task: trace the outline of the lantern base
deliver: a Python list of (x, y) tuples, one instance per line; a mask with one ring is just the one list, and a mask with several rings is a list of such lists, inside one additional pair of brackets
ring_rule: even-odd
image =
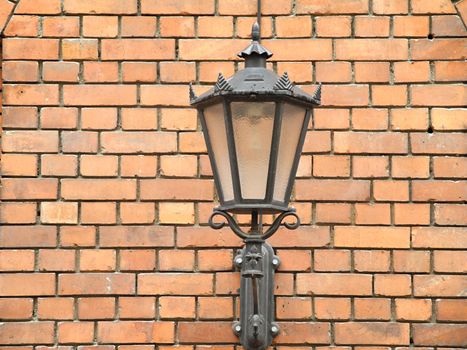
[(250, 214), (255, 211), (260, 212), (263, 214), (276, 214), (289, 211), (292, 209), (278, 202), (276, 205), (276, 203), (260, 204), (256, 203), (252, 204), (246, 203), (240, 203), (242, 204), (236, 203), (231, 204), (229, 203), (225, 203), (215, 209), (215, 210), (226, 211), (230, 212), (234, 214)]

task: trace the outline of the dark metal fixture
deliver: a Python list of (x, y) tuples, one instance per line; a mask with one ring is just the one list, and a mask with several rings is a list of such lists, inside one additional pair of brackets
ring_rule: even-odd
[[(279, 325), (274, 322), (274, 272), (281, 263), (272, 248), (265, 240), (276, 232), (287, 216), (294, 216), (294, 223), (283, 223), (289, 229), (295, 229), (301, 224), (295, 210), (288, 206), (312, 108), (320, 103), (320, 86), (312, 97), (293, 84), (286, 73), (280, 77), (266, 67), (266, 61), (273, 55), (260, 42), (260, 26), (255, 22), (252, 31), (252, 43), (238, 55), (245, 59), (245, 67), (228, 80), (221, 73), (214, 87), (197, 98), (190, 85), (190, 102), (198, 110), (211, 163), (220, 204), (212, 213), (208, 223), (214, 229), (219, 229), (228, 224), (234, 233), (244, 240), (245, 245), (234, 258), (234, 265), (241, 270), (240, 307), (240, 320), (234, 323), (233, 329), (246, 349), (261, 350), (269, 346), (279, 331)], [(232, 214), (251, 214), (251, 229), (245, 233)], [(262, 214), (275, 214), (276, 218), (269, 227), (263, 226)], [(226, 222), (213, 222), (216, 216), (223, 217)]]

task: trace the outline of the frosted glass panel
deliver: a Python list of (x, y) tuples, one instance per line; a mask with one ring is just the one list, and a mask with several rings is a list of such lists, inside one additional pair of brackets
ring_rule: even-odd
[(224, 111), (223, 104), (218, 104), (208, 107), (204, 111), (204, 115), (207, 127), (212, 150), (217, 169), (217, 172), (224, 197), (224, 201), (229, 201), (234, 199), (231, 171), (227, 141), (227, 137), (224, 118)]
[(305, 112), (304, 108), (289, 104), (284, 104), (278, 154), (276, 173), (276, 177), (273, 200), (284, 201), (289, 178), (293, 165), (303, 123), (304, 122)]
[(231, 106), (233, 122), (234, 135), (237, 157), (242, 198), (247, 199), (264, 199), (266, 194), (266, 189), (274, 119), (275, 109), (275, 102), (260, 103), (254, 102), (232, 102)]

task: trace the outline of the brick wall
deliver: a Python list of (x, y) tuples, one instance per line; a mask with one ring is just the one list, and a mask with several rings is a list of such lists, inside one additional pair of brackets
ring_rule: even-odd
[[(213, 180), (195, 111), (188, 107), (188, 82), (194, 81), (198, 94), (214, 84), (219, 70), (229, 77), (241, 65), (234, 55), (246, 46), (255, 13), (255, 1), (223, 0), (21, 0), (17, 3), (0, 0), (0, 27), (9, 19), (3, 34), (3, 181), (0, 226), (0, 350), (60, 349), (111, 350), (169, 350), (176, 345), (179, 350), (230, 350), (238, 345), (230, 324), (238, 315), (239, 274), (232, 269), (232, 256), (241, 243), (228, 229), (214, 231), (205, 224), (215, 203)], [(265, 46), (275, 53), (269, 65), (279, 73), (288, 72), (292, 80), (312, 92), (317, 82), (323, 82), (323, 106), (316, 109), (306, 139), (293, 200), (304, 225), (296, 231), (281, 231), (270, 240), (283, 262), (276, 280), (276, 314), (283, 331), (274, 343), (278, 350), (301, 349), (402, 349), (409, 346), (462, 348), (467, 345), (466, 261), (467, 188), (466, 133), (466, 90), (461, 81), (467, 80), (465, 28), (458, 13), (467, 12), (467, 0), (455, 5), (449, 0), (263, 0), (263, 33)]]

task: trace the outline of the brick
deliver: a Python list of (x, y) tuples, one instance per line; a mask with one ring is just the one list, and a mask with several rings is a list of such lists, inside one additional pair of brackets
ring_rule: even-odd
[(355, 250), (354, 253), (354, 260), (355, 270), (359, 272), (385, 272), (389, 271), (390, 263), (390, 255), (388, 251), (380, 250)]
[(354, 156), (352, 165), (353, 173), (354, 178), (367, 178), (388, 177), (389, 173), (389, 158), (386, 156)]
[(414, 275), (414, 296), (441, 297), (459, 297), (463, 295), (465, 287), (465, 278), (460, 275)]
[(231, 250), (227, 249), (217, 249), (213, 250), (202, 250), (198, 251), (197, 265), (200, 271), (230, 271), (232, 268), (233, 254)]
[(159, 21), (160, 25), (160, 32), (162, 37), (194, 37), (195, 31), (194, 17), (171, 17), (161, 17)]
[(407, 91), (407, 86), (403, 85), (374, 85), (371, 90), (373, 103), (376, 106), (405, 106), (408, 100)]
[(127, 105), (136, 105), (136, 87), (129, 85), (66, 85), (64, 88), (64, 103), (68, 106), (104, 106)]
[(34, 260), (34, 251), (30, 250), (2, 250), (0, 253), (0, 271), (33, 271), (35, 263)]
[[(1, 159), (1, 164), (2, 174), (5, 176), (37, 176), (37, 155), (27, 154), (9, 154), (3, 153)], [(5, 149), (2, 150), (5, 152)]]
[(38, 256), (39, 263), (38, 267), (40, 271), (73, 271), (75, 268), (75, 252), (70, 250), (53, 250), (45, 249), (39, 251), (39, 258)]
[(349, 62), (318, 62), (315, 64), (316, 68), (316, 80), (320, 82), (351, 82), (352, 78), (351, 66)]
[(137, 4), (135, 0), (102, 0), (97, 4), (91, 0), (64, 0), (64, 9), (65, 13), (80, 14), (136, 14), (137, 10)]
[(348, 177), (350, 174), (350, 157), (346, 156), (327, 156), (323, 155), (319, 156), (317, 155), (313, 157), (313, 175), (316, 177)]
[(394, 16), (394, 37), (426, 37), (429, 33), (429, 16)]
[(225, 16), (205, 17), (198, 17), (198, 37), (222, 37), (229, 38), (233, 36), (233, 17), (229, 16)]
[(100, 247), (121, 247), (125, 248), (132, 247), (172, 247), (174, 244), (174, 235), (172, 227), (156, 226), (126, 226), (110, 227), (100, 227)]
[(467, 177), (467, 160), (463, 158), (457, 157), (433, 157), (433, 171), (436, 178), (451, 178), (449, 177), (458, 178), (463, 178)]
[(176, 136), (174, 133), (162, 132), (153, 133), (155, 132), (123, 133), (119, 132), (105, 133), (107, 132), (101, 134), (101, 141), (104, 153), (151, 153), (155, 152), (160, 153), (166, 153), (176, 151)]
[(90, 343), (93, 341), (94, 329), (94, 322), (62, 322), (58, 324), (57, 334), (59, 342), (63, 344), (80, 343)]
[(394, 204), (394, 223), (397, 225), (430, 225), (430, 204), (398, 203)]
[(153, 319), (156, 311), (156, 303), (154, 297), (119, 297), (119, 315), (120, 319), (130, 318)]
[(467, 126), (467, 112), (463, 109), (446, 109), (434, 108), (432, 111), (432, 125), (434, 130), (464, 130)]
[(44, 320), (69, 320), (73, 319), (74, 311), (74, 300), (71, 298), (66, 298), (50, 297), (48, 298), (38, 298), (37, 312), (39, 319)]
[(465, 32), (465, 28), (463, 22), (459, 16), (455, 15), (456, 16), (432, 16), (432, 29), (433, 35), (437, 37), (448, 36), (463, 36)]
[(65, 179), (61, 181), (62, 188), (61, 189), (62, 197), (66, 199), (104, 200), (111, 200), (136, 199), (136, 183), (132, 180), (121, 180), (115, 179), (97, 180), (75, 179)]
[(192, 62), (162, 62), (159, 64), (160, 70), (160, 78), (162, 82), (188, 82), (196, 80), (196, 65)]
[(368, 105), (369, 101), (369, 90), (367, 85), (351, 85), (347, 86), (343, 85), (327, 85), (323, 87), (323, 91), (322, 104), (328, 106), (364, 106)]
[(428, 3), (422, 0), (414, 0), (412, 3), (412, 12), (415, 13), (457, 13), (453, 5), (450, 1), (446, 0), (434, 0)]
[(467, 241), (464, 230), (462, 228), (448, 227), (429, 227), (425, 228), (421, 227), (417, 227), (412, 229), (412, 244), (414, 248), (427, 248), (431, 249), (435, 248), (446, 249), (462, 249), (467, 247)]
[(196, 301), (194, 297), (168, 297), (164, 296), (159, 298), (159, 311), (162, 319), (172, 319), (189, 318), (194, 319), (196, 312)]
[(138, 274), (138, 294), (149, 295), (162, 295), (166, 294), (179, 295), (208, 295), (213, 293), (213, 274), (197, 274), (193, 273), (189, 274), (185, 273), (156, 273), (154, 274)]
[(132, 270), (141, 271), (151, 271), (155, 270), (156, 265), (155, 250), (143, 250), (140, 249), (136, 250), (120, 250), (120, 269), (123, 271), (134, 271)]
[[(411, 87), (412, 97), (412, 104), (415, 106), (464, 106), (466, 102), (466, 91), (465, 87), (458, 85), (444, 85), (440, 86), (424, 85), (415, 85)], [(427, 98), (428, 95), (431, 98)]]
[(336, 250), (314, 250), (314, 267), (315, 271), (333, 271), (337, 272), (342, 271), (350, 271), (350, 251), (346, 250)]
[(33, 82), (38, 81), (38, 62), (20, 61), (7, 61), (3, 63), (2, 72), (2, 77), (4, 81), (21, 82)]
[(62, 139), (62, 151), (65, 153), (93, 153), (97, 152), (98, 146), (98, 134), (94, 132), (84, 131), (65, 131), (61, 133)]
[(348, 274), (336, 273), (332, 274), (324, 273), (315, 273), (311, 274), (297, 274), (297, 293), (300, 295), (308, 294), (319, 295), (371, 295), (372, 291), (372, 275), (356, 274)]
[(393, 256), (394, 272), (415, 272), (422, 273), (430, 271), (430, 256), (429, 252), (423, 251), (395, 251)]
[(71, 176), (75, 176), (77, 173), (77, 157), (73, 155), (61, 155), (50, 154), (46, 155), (41, 155), (41, 174), (44, 176), (64, 176), (62, 177)]
[(197, 171), (197, 157), (190, 155), (177, 155), (173, 156), (161, 156), (160, 161), (161, 175), (167, 176), (184, 177), (196, 177)]
[(335, 241), (334, 243), (336, 247), (365, 248), (392, 248), (396, 249), (401, 248), (409, 248), (410, 244), (410, 232), (409, 228), (395, 227), (378, 227), (335, 227)]
[(3, 273), (0, 277), (0, 296), (29, 296), (52, 295), (55, 293), (55, 275), (52, 273)]
[[(216, 83), (218, 76), (218, 72), (223, 72), (224, 76), (229, 77), (234, 74), (234, 66), (233, 62), (211, 61), (199, 62), (199, 78), (200, 82), (207, 82)], [(310, 68), (312, 66), (308, 65)], [(280, 64), (277, 65), (280, 66)], [(299, 64), (301, 63), (296, 63)]]
[(83, 16), (83, 33), (84, 37), (104, 37), (109, 38), (116, 37), (118, 34), (118, 17), (114, 16)]
[(388, 275), (384, 274), (374, 275), (374, 283), (375, 295), (390, 296), (407, 296), (411, 294), (412, 287), (410, 275), (398, 274)]
[(3, 41), (3, 59), (9, 60), (14, 59), (37, 60), (45, 60), (49, 59), (51, 60), (58, 59), (59, 50), (58, 39), (15, 38), (5, 38)]
[(190, 271), (194, 270), (194, 266), (195, 258), (194, 251), (188, 250), (161, 250), (158, 257), (159, 267), (159, 271)]
[(82, 320), (86, 320), (87, 319), (91, 320), (96, 319), (110, 319), (114, 317), (115, 309), (115, 298), (89, 297), (91, 298), (78, 298), (78, 318)]
[(437, 320), (442, 321), (461, 321), (465, 322), (467, 319), (466, 314), (467, 316), (467, 305), (465, 300), (441, 299), (436, 301)]
[(119, 79), (118, 74), (118, 63), (114, 62), (84, 62), (84, 70), (83, 77), (86, 82), (118, 82)]
[(122, 273), (118, 274), (106, 273), (81, 273), (79, 274), (63, 274), (59, 275), (58, 293), (61, 295), (80, 295), (84, 294), (95, 295), (108, 295), (112, 294), (119, 295), (134, 294), (135, 290), (135, 278), (133, 274), (128, 274)]
[(150, 60), (171, 59), (175, 59), (175, 41), (172, 39), (103, 39), (102, 42), (101, 54), (102, 60)]
[(5, 299), (0, 299), (0, 317), (4, 320), (21, 320), (30, 319), (32, 315), (33, 307), (32, 298), (7, 298), (9, 299), (3, 298)]
[(117, 125), (117, 108), (81, 108), (81, 128), (84, 130), (105, 130), (114, 129)]
[(365, 109), (352, 109), (352, 126), (353, 130), (386, 130), (388, 125), (388, 109)]
[(467, 77), (466, 69), (467, 63), (463, 61), (440, 61), (435, 63), (435, 81), (452, 81), (456, 82), (465, 81)]
[(41, 109), (41, 127), (44, 129), (73, 129), (77, 127), (78, 114), (78, 110), (75, 108), (49, 107), (46, 107)]
[(157, 179), (153, 180), (141, 180), (141, 199), (162, 200), (211, 200), (213, 197), (213, 183), (211, 180), (191, 179)]
[(391, 312), (391, 304), (390, 299), (380, 298), (354, 298), (355, 319), (360, 320), (389, 320)]
[(124, 82), (155, 82), (157, 78), (157, 64), (149, 62), (122, 62), (122, 76)]
[(49, 82), (78, 82), (80, 78), (78, 78), (80, 66), (78, 62), (43, 62), (43, 80)]
[(62, 56), (64, 60), (83, 60), (90, 59), (90, 60), (98, 58), (98, 41), (95, 39), (64, 39), (61, 46)]
[(412, 199), (415, 201), (430, 201), (457, 202), (465, 200), (467, 197), (467, 193), (465, 189), (465, 183), (458, 181), (441, 181), (443, 180), (425, 182), (421, 181), (413, 181), (412, 186)]
[(350, 318), (351, 307), (350, 298), (332, 298), (314, 297), (314, 312), (317, 319), (322, 320), (344, 320)]
[(54, 322), (7, 322), (0, 325), (0, 343), (7, 345), (32, 344), (54, 344)]
[(394, 63), (394, 68), (395, 82), (426, 82), (430, 80), (430, 67), (429, 62), (420, 61), (422, 62), (398, 62)]
[(11, 128), (19, 129), (22, 128), (37, 128), (38, 124), (38, 109), (35, 107), (8, 107), (4, 106), (2, 115), (3, 121), (2, 125), (4, 129)]
[(15, 6), (16, 5), (6, 0), (5, 0), (3, 1), (2, 2), (2, 6), (0, 14), (0, 30), (3, 30), (5, 25), (6, 25), (10, 15), (12, 12)]
[(58, 184), (57, 179), (30, 178), (32, 179), (11, 178), (5, 179), (2, 180), (3, 189), (2, 187), (1, 199), (6, 200), (12, 199), (13, 200), (56, 199), (57, 197), (57, 192)]
[(187, 86), (183, 85), (142, 85), (141, 88), (141, 105), (152, 106), (187, 106), (188, 101), (188, 93)]
[(388, 37), (390, 28), (390, 18), (386, 16), (356, 16), (354, 24), (355, 26), (355, 37)]
[[(244, 38), (251, 39), (251, 32), (252, 26), (256, 21), (256, 17), (237, 17), (237, 38)], [(273, 35), (272, 30), (273, 32), (272, 25), (272, 17), (262, 17), (261, 30), (261, 38), (271, 38)]]
[(369, 185), (368, 181), (352, 180), (296, 180), (296, 200), (321, 200), (352, 201), (364, 201), (369, 199)]
[(465, 334), (467, 330), (467, 326), (460, 324), (419, 324), (413, 326), (413, 336), (414, 344), (419, 345), (452, 346), (461, 346), (465, 345)]
[(234, 236), (232, 236), (230, 231), (226, 229), (222, 229), (218, 231), (214, 231), (206, 227), (177, 227), (177, 246), (182, 248), (201, 247), (217, 248), (220, 247), (237, 247), (241, 244), (241, 240)]
[(355, 81), (359, 83), (374, 82), (384, 82), (388, 83), (390, 79), (390, 66), (388, 62), (355, 62), (354, 65), (355, 77)]
[[(336, 344), (346, 344), (350, 345), (354, 344), (377, 345), (381, 344), (388, 345), (409, 345), (409, 324), (387, 323), (361, 322), (359, 323), (353, 322), (347, 323), (335, 323), (335, 338)], [(381, 334), (384, 334), (384, 339), (381, 338)]]
[(303, 153), (308, 153), (329, 152), (331, 149), (331, 135), (329, 131), (307, 131), (303, 147)]
[(167, 224), (194, 224), (195, 220), (195, 214), (194, 207), (193, 203), (183, 203), (175, 202), (171, 203), (165, 202), (159, 204), (159, 219), (160, 223)]
[(464, 47), (462, 39), (440, 39), (434, 40), (420, 39), (411, 40), (411, 58), (414, 60), (451, 60), (456, 59), (461, 60), (465, 59), (467, 52), (467, 48)]
[(120, 218), (122, 223), (127, 224), (132, 224), (153, 223), (155, 218), (155, 208), (153, 203), (120, 203)]
[(116, 204), (111, 202), (87, 202), (81, 204), (81, 222), (85, 224), (115, 224), (117, 219), (116, 218)]
[(398, 321), (427, 321), (431, 318), (432, 310), (432, 304), (431, 300), (427, 299), (396, 299), (395, 305), (396, 317)]
[(200, 343), (204, 344), (217, 343), (231, 343), (235, 342), (236, 337), (231, 330), (231, 322), (214, 321), (210, 322), (204, 321), (206, 322), (179, 322), (178, 326), (179, 338), (179, 343)]
[(96, 238), (96, 230), (94, 227), (86, 226), (66, 226), (61, 228), (60, 233), (60, 240), (61, 246), (66, 247), (85, 247), (94, 246)]
[(152, 177), (156, 175), (157, 171), (157, 158), (154, 156), (149, 156), (138, 155), (134, 156), (121, 156), (121, 175), (125, 177)]
[(375, 14), (404, 14), (408, 13), (408, 9), (409, 9), (407, 0), (395, 0), (391, 1), (379, 0), (375, 0), (373, 3), (373, 10)]
[(143, 14), (153, 14), (160, 15), (158, 14), (185, 15), (214, 14), (214, 0), (200, 1), (193, 1), (171, 0), (166, 1), (162, 3), (156, 0), (143, 0), (141, 6), (141, 10)]
[(279, 37), (310, 37), (312, 34), (312, 27), (311, 18), (307, 16), (297, 16), (293, 17), (276, 17), (276, 32)]
[(368, 0), (344, 0), (338, 3), (330, 0), (323, 1), (313, 0), (299, 0), (297, 3), (297, 13), (312, 14), (324, 14), (347, 13), (351, 14), (356, 13), (368, 13)]
[(157, 18), (148, 16), (136, 16), (138, 17), (130, 16), (123, 16), (122, 19), (122, 24), (121, 33), (122, 37), (154, 37), (156, 33)]
[(336, 42), (336, 58), (340, 60), (373, 61), (382, 60), (382, 59), (391, 61), (400, 60), (406, 60), (408, 57), (408, 41), (404, 39), (338, 39)]
[(378, 201), (409, 201), (409, 185), (408, 181), (396, 180), (376, 180), (373, 184), (373, 197)]
[(19, 203), (13, 202), (4, 202), (0, 204), (0, 224), (34, 224), (36, 221), (37, 210), (36, 203), (28, 203), (23, 202)]
[(439, 272), (443, 272), (454, 273), (452, 272), (464, 273), (467, 269), (467, 252), (463, 251), (456, 252), (446, 251), (434, 251), (434, 271)]
[(38, 247), (54, 247), (56, 244), (56, 233), (57, 231), (56, 227), (48, 226), (11, 226), (3, 225), (0, 234), (0, 246), (6, 248), (15, 248)]
[(202, 319), (229, 319), (233, 317), (233, 303), (232, 298), (226, 297), (202, 297), (198, 299), (199, 303), (199, 317)]
[(45, 152), (58, 152), (58, 133), (55, 131), (7, 131), (3, 133), (2, 142), (2, 148), (4, 152), (22, 152), (26, 153)]
[(319, 60), (327, 60), (331, 59), (332, 53), (332, 49), (331, 40), (325, 39), (317, 39), (313, 40), (303, 39), (287, 39), (287, 45), (284, 45), (284, 40), (265, 40), (263, 44), (274, 53), (274, 60), (281, 61), (298, 61)]
[(28, 105), (39, 106), (54, 105), (58, 104), (58, 85), (47, 85), (3, 85), (3, 103), (6, 105), (15, 105), (30, 106)]
[(427, 130), (428, 126), (428, 110), (425, 108), (413, 108), (405, 109), (401, 108), (391, 109), (391, 120), (390, 125), (392, 130)]
[(302, 344), (304, 343), (309, 344), (314, 343), (325, 344), (329, 343), (329, 336), (330, 332), (329, 323), (323, 323), (315, 322), (317, 323), (303, 322), (281, 322), (281, 331), (274, 343), (281, 344)]
[(68, 17), (43, 17), (43, 37), (78, 37), (80, 28), (79, 23), (79, 17), (70, 16)]
[(407, 151), (407, 136), (399, 133), (383, 133), (361, 132), (334, 132), (334, 151), (337, 153), (359, 153), (382, 154), (405, 154)]
[(8, 24), (3, 33), (5, 37), (31, 36), (35, 37), (39, 36), (39, 16), (26, 16), (14, 14), (11, 18)]
[(116, 266), (116, 255), (115, 251), (106, 249), (107, 250), (81, 250), (80, 255), (80, 271), (111, 271), (115, 270)]
[(325, 109), (316, 108), (314, 111), (314, 125), (315, 129), (348, 129), (350, 121), (349, 110), (343, 109)]
[(389, 204), (379, 204), (373, 203), (369, 204), (365, 204), (355, 204), (355, 223), (358, 225), (373, 225), (377, 224), (388, 225), (391, 223), (391, 210)]
[(467, 215), (465, 210), (465, 206), (461, 204), (457, 205), (458, 204), (435, 204), (434, 208), (436, 209), (434, 213), (435, 217), (435, 222), (440, 225), (457, 225), (462, 226), (467, 225)]
[(76, 224), (78, 219), (78, 207), (77, 203), (53, 202), (45, 202), (41, 204), (41, 222), (51, 224)]
[(98, 177), (105, 176), (116, 176), (118, 172), (118, 156), (86, 155), (81, 155), (80, 169), (81, 175), (86, 176), (94, 176)]

